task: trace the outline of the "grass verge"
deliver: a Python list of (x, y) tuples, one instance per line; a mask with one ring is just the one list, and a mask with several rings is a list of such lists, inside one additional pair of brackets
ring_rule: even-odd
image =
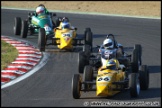
[(13, 46), (8, 43), (4, 42), (6, 41), (1, 40), (1, 70), (5, 69), (11, 62), (13, 62), (18, 55), (18, 50)]

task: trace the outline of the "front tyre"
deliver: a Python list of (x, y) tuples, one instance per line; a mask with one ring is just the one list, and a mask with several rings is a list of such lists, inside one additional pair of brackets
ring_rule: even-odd
[(131, 73), (130, 76), (129, 86), (130, 88), (130, 96), (133, 97), (138, 97), (140, 92), (140, 87), (139, 78), (139, 74), (135, 73)]
[(74, 74), (73, 78), (72, 79), (72, 94), (74, 99), (79, 99), (81, 95), (81, 78), (79, 74)]
[(45, 46), (46, 40), (45, 35), (46, 37), (45, 29), (43, 28), (39, 28), (38, 39), (38, 49), (41, 51), (45, 51)]
[[(89, 81), (93, 81), (93, 70), (92, 66), (91, 66), (88, 65), (84, 67), (83, 80), (84, 82)], [(84, 84), (84, 89), (87, 89), (85, 90), (90, 89), (92, 88), (92, 85), (90, 84)]]

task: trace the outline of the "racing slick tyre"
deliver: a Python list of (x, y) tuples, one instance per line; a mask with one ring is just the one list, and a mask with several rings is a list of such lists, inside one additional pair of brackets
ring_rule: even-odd
[(45, 29), (43, 28), (39, 28), (38, 39), (38, 47), (40, 51), (45, 51), (45, 42), (46, 44), (45, 40), (46, 42), (45, 33)]
[(16, 35), (20, 35), (21, 31), (21, 18), (19, 17), (15, 17), (14, 22), (14, 27), (13, 28), (15, 36)]
[(28, 22), (25, 20), (23, 21), (22, 22), (21, 35), (22, 38), (26, 38), (27, 37), (28, 29)]
[(129, 86), (130, 90), (130, 96), (133, 97), (138, 97), (140, 92), (140, 88), (139, 75), (138, 73), (131, 73), (130, 76)]
[(81, 94), (81, 78), (79, 74), (74, 74), (73, 78), (72, 79), (72, 92), (73, 98), (78, 99), (80, 98)]
[(147, 65), (141, 65), (140, 68), (139, 76), (140, 74), (139, 79), (140, 77), (140, 86), (141, 90), (147, 90), (149, 86), (149, 71), (147, 67)]
[(86, 28), (85, 32), (84, 36), (85, 34), (85, 44), (87, 44), (91, 46), (91, 52), (93, 48), (92, 44), (93, 40), (92, 33), (90, 28)]
[(78, 69), (79, 73), (83, 73), (84, 69), (84, 66), (89, 64), (89, 61), (87, 61), (86, 56), (85, 57), (84, 52), (80, 52), (79, 54), (78, 52)]
[(141, 66), (142, 64), (142, 58), (141, 60), (142, 52), (142, 48), (140, 44), (136, 44), (133, 46), (135, 47), (133, 48), (138, 50), (139, 58), (139, 62)]
[(140, 63), (138, 51), (139, 50), (135, 49), (133, 51), (133, 56), (132, 60), (133, 58), (132, 65), (132, 71), (133, 73), (137, 73), (138, 72)]
[(83, 47), (83, 51), (85, 55), (89, 57), (91, 52), (91, 46), (89, 45), (84, 45)]
[[(89, 81), (93, 81), (93, 70), (92, 66), (88, 65), (84, 67), (83, 80), (84, 82)], [(84, 89), (87, 90), (91, 89), (92, 87), (92, 85), (90, 84), (84, 84)]]
[(58, 27), (60, 24), (62, 18), (61, 17), (57, 17), (59, 18), (56, 18), (55, 22), (55, 26)]

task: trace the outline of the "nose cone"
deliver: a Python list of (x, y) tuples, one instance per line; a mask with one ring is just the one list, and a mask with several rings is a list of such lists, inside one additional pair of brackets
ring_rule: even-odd
[(97, 83), (97, 94), (95, 95), (100, 96), (107, 96), (108, 94), (108, 82), (103, 82), (105, 83), (101, 82), (103, 83)]
[(61, 49), (71, 49), (72, 47), (72, 38), (67, 36), (66, 36), (62, 38), (61, 39), (60, 45), (59, 45)]

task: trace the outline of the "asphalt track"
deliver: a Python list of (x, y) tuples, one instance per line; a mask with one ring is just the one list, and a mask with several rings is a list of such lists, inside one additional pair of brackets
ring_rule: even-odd
[[(49, 59), (46, 65), (39, 70), (31, 76), (7, 88), (1, 89), (1, 107), (18, 107), (22, 106), (24, 107), (28, 106), (39, 107), (46, 107), (77, 106), (84, 106), (85, 102), (88, 107), (90, 103), (94, 101), (111, 102), (122, 102), (120, 101), (129, 102), (153, 102), (157, 103), (161, 105), (161, 43), (161, 20), (134, 18), (104, 16), (75, 14), (55, 13), (59, 16), (67, 16), (70, 20), (72, 25), (78, 28), (78, 35), (82, 36), (86, 27), (91, 27), (93, 34), (93, 45), (100, 45), (107, 34), (112, 33), (114, 34), (118, 42), (122, 44), (123, 46), (132, 47), (136, 44), (141, 44), (143, 49), (142, 58), (143, 64), (149, 65), (150, 75), (150, 80), (149, 89), (146, 91), (141, 91), (140, 98), (130, 98), (129, 91), (125, 91), (116, 95), (111, 98), (107, 98), (99, 97), (95, 96), (95, 92), (82, 93), (81, 99), (73, 99), (71, 89), (71, 83), (73, 74), (77, 73), (77, 52), (58, 52), (51, 49), (47, 51), (50, 55)], [(13, 31), (14, 17), (18, 16), (23, 19), (27, 18), (28, 11), (17, 11), (13, 10), (1, 9), (1, 35), (5, 35), (19, 38), (21, 37), (13, 35)], [(33, 43), (33, 45), (37, 46), (37, 36), (31, 36), (25, 39)]]

